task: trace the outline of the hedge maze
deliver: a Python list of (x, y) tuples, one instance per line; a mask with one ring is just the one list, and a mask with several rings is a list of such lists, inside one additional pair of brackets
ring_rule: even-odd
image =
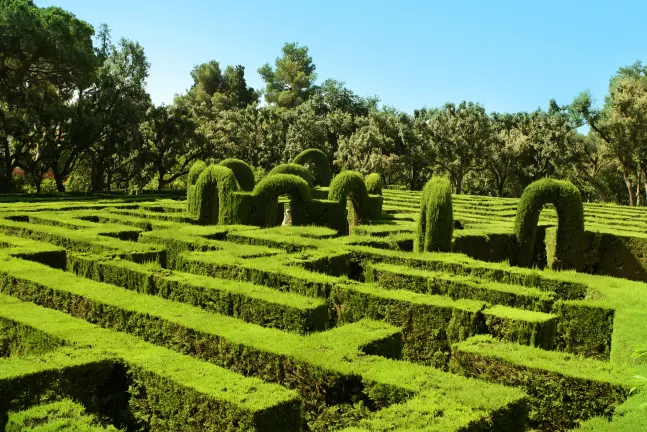
[[(562, 431), (647, 431), (647, 417), (639, 406), (647, 401), (643, 391), (630, 392), (632, 376), (647, 374), (647, 366), (632, 358), (632, 351), (647, 342), (647, 267), (641, 253), (647, 237), (647, 213), (640, 209), (584, 204), (577, 272), (552, 270), (572, 267), (563, 242), (580, 227), (568, 185), (541, 183), (521, 200), (447, 195), (442, 181), (436, 181), (423, 193), (385, 189), (382, 180), (348, 172), (335, 176), (326, 187), (324, 173), (311, 184), (292, 171), (275, 173), (255, 184), (239, 160), (218, 164), (200, 163), (191, 169), (186, 201), (155, 196), (145, 201), (114, 199), (0, 203), (0, 430), (125, 430), (184, 431)], [(454, 231), (437, 251), (415, 250), (423, 214), (427, 236), (432, 223)], [(279, 226), (286, 205), (292, 210), (294, 226)], [(531, 240), (518, 236), (535, 230)]]

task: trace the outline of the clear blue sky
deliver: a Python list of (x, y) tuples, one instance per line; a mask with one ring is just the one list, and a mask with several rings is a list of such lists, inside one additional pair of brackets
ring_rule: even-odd
[(96, 27), (106, 22), (113, 31), (113, 41), (123, 37), (142, 43), (151, 65), (148, 88), (155, 103), (172, 103), (174, 94), (184, 92), (191, 84), (189, 73), (193, 66), (211, 60), (218, 60), (222, 66), (240, 64), (246, 67), (247, 82), (256, 89), (264, 86), (256, 70), (266, 62), (273, 63), (285, 42), (297, 42), (308, 47), (316, 65), (319, 81), (329, 78), (341, 79), (354, 92), (363, 96), (378, 95), (383, 103), (411, 113), (416, 108), (438, 106), (448, 101), (470, 100), (482, 103), (488, 111), (509, 112), (547, 107), (550, 97), (562, 104), (569, 103), (576, 94), (587, 88), (601, 104), (606, 93), (609, 79), (620, 66), (631, 64), (637, 60), (647, 61), (646, 1), (526, 1), (396, 1), (232, 0), (35, 0), (38, 6), (60, 6)]

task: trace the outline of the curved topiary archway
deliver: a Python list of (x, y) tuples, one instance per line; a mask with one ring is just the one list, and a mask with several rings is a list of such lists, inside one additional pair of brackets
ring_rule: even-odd
[(199, 176), (192, 192), (194, 204), (192, 215), (196, 218), (199, 224), (207, 225), (222, 224), (230, 224), (233, 216), (233, 194), (237, 189), (237, 184), (235, 176), (232, 170), (226, 167), (215, 165), (211, 165), (203, 170)]
[(453, 221), (452, 188), (450, 181), (444, 178), (435, 177), (428, 181), (423, 190), (421, 200), (419, 217), (414, 242), (414, 248), (415, 252), (433, 251), (450, 252), (452, 248), (452, 238), (454, 225)]
[(207, 166), (205, 162), (201, 160), (197, 160), (199, 161), (194, 162), (189, 171), (187, 178), (187, 209), (190, 215), (195, 215), (196, 213), (197, 206), (196, 199), (196, 195), (194, 194), (195, 184), (200, 175), (204, 170)]
[(381, 175), (377, 173), (371, 173), (366, 177), (365, 182), (367, 190), (369, 194), (378, 195), (382, 195), (382, 191), (385, 185), (383, 179)]
[(294, 175), (300, 177), (307, 182), (308, 185), (311, 189), (314, 185), (314, 181), (311, 175), (307, 169), (301, 165), (295, 164), (280, 164), (275, 167), (269, 172), (267, 177), (274, 175), (281, 174), (287, 174)]
[(279, 195), (289, 195), (291, 202), (292, 223), (295, 225), (305, 225), (308, 211), (307, 207), (311, 199), (311, 194), (310, 187), (304, 179), (298, 176), (291, 174), (275, 174), (266, 177), (256, 185), (252, 193), (261, 202), (260, 207), (267, 210), (264, 216), (264, 225), (271, 226), (276, 219), (276, 211)]
[(515, 223), (516, 255), (512, 260), (514, 264), (527, 267), (532, 265), (534, 253), (537, 227), (540, 214), (545, 204), (553, 204), (557, 210), (558, 222), (554, 244), (551, 245), (552, 250), (547, 250), (551, 268), (578, 268), (582, 258), (582, 244), (584, 236), (584, 211), (580, 192), (571, 182), (551, 179), (543, 179), (534, 182), (527, 186), (519, 201)]
[(343, 171), (334, 178), (330, 184), (328, 199), (337, 202), (346, 206), (346, 202), (350, 200), (352, 207), (351, 211), (354, 213), (351, 218), (351, 224), (357, 224), (359, 220), (368, 217), (369, 213), (369, 197), (363, 177), (358, 173), (354, 171)]
[(331, 179), (331, 173), (330, 164), (327, 156), (323, 151), (313, 148), (311, 149), (306, 149), (295, 157), (292, 162), (293, 164), (304, 165), (311, 162), (315, 167), (317, 175), (313, 183), (318, 186), (329, 186)]
[(232, 170), (236, 178), (240, 190), (245, 191), (253, 191), (255, 184), (254, 174), (250, 166), (245, 162), (239, 159), (233, 158), (229, 158), (221, 161), (218, 165), (226, 167)]

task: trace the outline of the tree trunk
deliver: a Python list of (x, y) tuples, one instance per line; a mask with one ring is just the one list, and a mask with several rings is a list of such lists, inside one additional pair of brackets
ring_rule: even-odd
[(625, 167), (623, 167), (623, 176), (629, 195), (629, 205), (631, 206), (635, 206), (635, 192), (633, 187), (633, 183), (630, 177), (629, 170)]
[(640, 206), (641, 204), (641, 196), (640, 191), (642, 179), (641, 173), (639, 170), (638, 175), (638, 177), (636, 187), (636, 206)]
[(157, 190), (161, 192), (167, 183), (164, 179), (166, 172), (161, 166), (160, 169), (158, 171), (158, 186)]
[(58, 192), (65, 192), (65, 188), (62, 175), (60, 174), (58, 170), (53, 170), (54, 176), (54, 178)]
[(9, 142), (6, 136), (3, 133), (0, 137), (0, 142), (2, 142), (2, 146), (4, 153), (4, 162), (2, 171), (3, 171), (0, 175), (0, 193), (7, 193), (11, 191), (11, 185), (12, 177), (11, 160), (10, 153)]
[(462, 189), (463, 174), (464, 173), (460, 172), (454, 176), (454, 180), (455, 194), (459, 195), (460, 193), (461, 195)]
[(507, 176), (501, 176), (497, 182), (497, 195), (498, 197), (502, 197), (504, 193), (505, 184), (507, 179)]

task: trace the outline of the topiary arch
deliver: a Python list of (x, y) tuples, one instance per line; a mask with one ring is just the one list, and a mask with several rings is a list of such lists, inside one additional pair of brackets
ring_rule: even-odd
[(527, 186), (519, 202), (515, 221), (516, 255), (512, 260), (514, 264), (527, 267), (532, 265), (534, 253), (537, 227), (540, 214), (545, 204), (554, 204), (558, 217), (558, 223), (553, 250), (546, 251), (550, 259), (550, 266), (554, 268), (578, 268), (582, 258), (582, 244), (584, 236), (584, 214), (582, 200), (579, 190), (570, 182), (551, 179), (543, 179), (534, 182)]
[(414, 248), (415, 252), (433, 251), (450, 252), (452, 248), (452, 240), (454, 224), (453, 222), (452, 187), (450, 181), (445, 178), (435, 177), (428, 181), (423, 190), (416, 232), (414, 239)]
[(262, 216), (266, 219), (262, 225), (271, 226), (276, 219), (276, 211), (279, 195), (288, 195), (291, 201), (292, 223), (295, 225), (304, 225), (307, 219), (308, 207), (311, 197), (310, 187), (304, 179), (298, 176), (290, 174), (274, 174), (266, 177), (256, 185), (252, 194), (258, 199), (260, 203), (259, 207), (267, 209), (266, 214)]
[(329, 186), (331, 179), (331, 173), (330, 166), (327, 155), (323, 151), (314, 148), (310, 149), (306, 149), (295, 157), (292, 162), (294, 164), (304, 165), (311, 162), (315, 167), (317, 175), (314, 181), (315, 185), (322, 186)]
[(194, 206), (192, 216), (196, 218), (199, 224), (205, 225), (224, 224), (231, 224), (233, 215), (233, 194), (237, 189), (237, 184), (235, 176), (232, 170), (226, 167), (215, 165), (211, 165), (203, 170), (198, 178), (193, 190), (191, 199), (193, 200)]
[(343, 171), (332, 180), (329, 189), (328, 199), (337, 202), (346, 206), (346, 202), (350, 200), (352, 207), (352, 211), (355, 217), (352, 218), (351, 224), (353, 225), (359, 222), (357, 219), (362, 219), (368, 217), (369, 203), (369, 197), (363, 177), (358, 173), (354, 171)]
[(268, 177), (273, 175), (280, 174), (289, 174), (294, 175), (300, 177), (305, 180), (310, 188), (314, 186), (314, 181), (311, 175), (307, 169), (301, 165), (295, 164), (280, 164), (275, 167), (268, 173)]
[(255, 184), (254, 174), (250, 166), (245, 162), (239, 159), (233, 158), (229, 158), (221, 161), (218, 165), (226, 167), (232, 170), (236, 178), (240, 190), (245, 191), (253, 191)]
[(366, 177), (365, 182), (367, 190), (369, 194), (378, 195), (382, 195), (382, 191), (385, 185), (383, 179), (381, 175), (377, 173), (371, 173)]
[(199, 160), (194, 162), (189, 171), (187, 178), (187, 205), (189, 214), (195, 215), (197, 211), (197, 207), (196, 196), (194, 193), (195, 185), (201, 173), (205, 170), (207, 166), (204, 161)]

